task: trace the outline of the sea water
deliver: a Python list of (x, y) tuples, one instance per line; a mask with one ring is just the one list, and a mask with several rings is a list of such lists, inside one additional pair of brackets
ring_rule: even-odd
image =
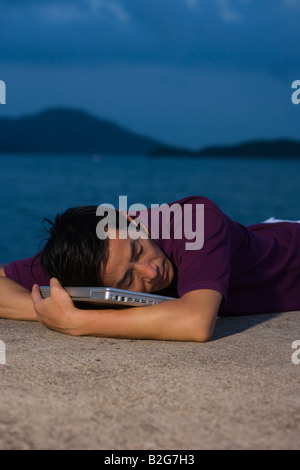
[(52, 219), (58, 213), (72, 206), (108, 203), (118, 207), (119, 196), (127, 196), (128, 206), (135, 203), (143, 204), (148, 207), (152, 204), (169, 203), (190, 195), (203, 195), (213, 200), (229, 216), (240, 223), (248, 225), (262, 221), (272, 216), (277, 218), (300, 219), (300, 160), (285, 159), (231, 158), (119, 156), (95, 155), (64, 155), (0, 154), (0, 264), (34, 255), (38, 251), (45, 236), (42, 221), (44, 217)]

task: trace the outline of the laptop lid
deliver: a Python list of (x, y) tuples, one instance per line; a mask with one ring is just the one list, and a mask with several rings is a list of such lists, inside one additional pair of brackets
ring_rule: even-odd
[[(166, 301), (175, 299), (172, 297), (168, 297), (155, 294), (151, 294), (131, 291), (107, 287), (64, 287), (74, 302), (97, 305), (110, 306), (118, 307), (151, 306)], [(42, 297), (46, 298), (50, 296), (50, 286), (41, 286), (40, 289)]]

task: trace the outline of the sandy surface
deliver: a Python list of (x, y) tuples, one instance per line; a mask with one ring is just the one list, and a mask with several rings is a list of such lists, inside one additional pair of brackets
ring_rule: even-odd
[(0, 449), (259, 449), (300, 449), (300, 364), (292, 363), (293, 342), (300, 339), (300, 311), (276, 315), (266, 315), (219, 318), (213, 339), (206, 344), (191, 343), (125, 340), (66, 336), (49, 330), (37, 323), (0, 320), (0, 338), (5, 354), (5, 364), (0, 364), (1, 397), (0, 404)]

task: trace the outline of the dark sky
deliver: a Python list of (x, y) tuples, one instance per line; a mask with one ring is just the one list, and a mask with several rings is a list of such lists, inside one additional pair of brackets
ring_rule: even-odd
[(0, 105), (0, 115), (24, 115), (55, 106), (70, 106), (83, 109), (103, 118), (107, 118), (139, 133), (158, 138), (168, 143), (196, 148), (204, 145), (237, 142), (248, 139), (285, 137), (300, 138), (300, 106), (291, 104), (292, 82), (300, 79), (300, 0), (15, 0), (0, 0), (0, 79), (5, 81), (7, 89), (7, 105)]

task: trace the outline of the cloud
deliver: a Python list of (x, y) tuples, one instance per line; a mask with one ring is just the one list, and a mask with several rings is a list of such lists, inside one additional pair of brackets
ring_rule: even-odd
[(162, 66), (181, 68), (200, 68), (211, 67), (230, 68), (243, 71), (262, 71), (279, 76), (287, 72), (294, 72), (300, 61), (300, 50), (298, 46), (300, 39), (300, 11), (297, 7), (299, 0), (273, 0), (268, 2), (259, 0), (166, 0), (160, 2), (149, 0), (61, 0), (60, 2), (51, 0), (0, 0), (0, 7), (6, 13), (0, 16), (0, 61), (18, 63), (99, 65), (120, 63)]
[(105, 13), (109, 13), (116, 19), (122, 22), (126, 22), (129, 20), (129, 16), (122, 5), (114, 1), (110, 0), (88, 0), (88, 5), (90, 10), (94, 13), (99, 14), (100, 12), (100, 16), (103, 12)]
[(185, 2), (188, 8), (191, 8), (189, 9), (194, 10), (198, 5), (198, 0), (185, 0)]
[(62, 22), (68, 22), (80, 19), (82, 13), (76, 4), (72, 4), (65, 2), (60, 3), (62, 4), (50, 4), (52, 3), (40, 4), (35, 11), (36, 16), (40, 17), (46, 21), (49, 22), (49, 21), (61, 23)]
[(0, 0), (0, 4), (5, 5), (6, 12), (11, 18), (21, 15), (28, 18), (32, 13), (37, 16), (41, 16), (44, 21), (65, 21), (80, 20), (84, 21), (97, 18), (99, 20), (104, 19), (108, 15), (113, 18), (123, 22), (128, 21), (129, 17), (123, 5), (113, 0), (77, 0), (73, 1), (69, 0), (56, 1), (52, 0), (43, 0), (43, 3), (39, 0), (16, 0), (13, 4), (8, 0)]
[(285, 4), (289, 7), (294, 8), (298, 10), (300, 10), (300, 5), (299, 0), (285, 0)]
[(234, 10), (229, 1), (230, 0), (216, 0), (219, 7), (221, 16), (224, 21), (229, 22), (243, 21), (243, 16), (235, 10)]
[(8, 85), (9, 99), (7, 105), (1, 107), (0, 112), (18, 115), (55, 105), (80, 107), (122, 124), (141, 133), (146, 133), (171, 143), (196, 147), (214, 142), (281, 135), (297, 136), (299, 132), (297, 107), (291, 105), (291, 82), (299, 77), (300, 49), (300, 1), (284, 0), (58, 0), (0, 0), (0, 65), (1, 77)]

